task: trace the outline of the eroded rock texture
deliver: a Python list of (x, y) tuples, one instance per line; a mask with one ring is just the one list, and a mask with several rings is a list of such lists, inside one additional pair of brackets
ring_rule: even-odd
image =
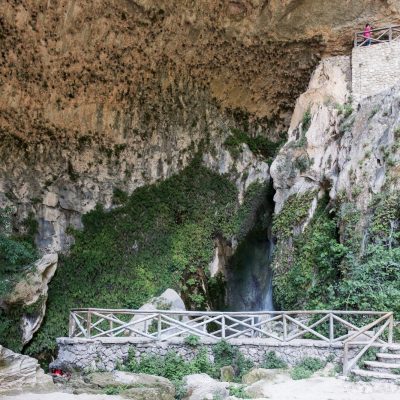
[(272, 138), (287, 125), (297, 96), (306, 88), (311, 72), (322, 55), (344, 53), (351, 44), (351, 32), (368, 20), (382, 24), (398, 21), (398, 1), (352, 1), (338, 0), (333, 2), (260, 0), (177, 1), (127, 0), (4, 0), (0, 6), (0, 206), (13, 205), (19, 222), (33, 211), (40, 224), (37, 242), (44, 251), (66, 249), (71, 241), (66, 233), (67, 226), (81, 227), (80, 216), (100, 202), (107, 207), (112, 206), (112, 194), (116, 188), (131, 192), (138, 186), (167, 177), (185, 166), (202, 141), (219, 148), (233, 125)]

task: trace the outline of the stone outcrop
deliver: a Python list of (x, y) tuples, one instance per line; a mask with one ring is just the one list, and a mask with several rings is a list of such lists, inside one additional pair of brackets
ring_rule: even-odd
[[(263, 1), (227, 0), (194, 2), (142, 0), (133, 1), (105, 0), (20, 1), (6, 0), (0, 4), (0, 37), (2, 44), (0, 63), (0, 206), (11, 205), (16, 207), (16, 226), (32, 211), (39, 223), (37, 242), (42, 250), (49, 252), (67, 249), (73, 239), (66, 233), (68, 227), (81, 228), (81, 216), (99, 203), (108, 208), (115, 206), (112, 193), (119, 189), (130, 193), (137, 187), (163, 179), (182, 169), (203, 143), (210, 143), (219, 151), (232, 126), (273, 139), (287, 127), (295, 100), (305, 89), (311, 73), (321, 57), (350, 51), (353, 30), (360, 29), (365, 20), (382, 25), (399, 22), (399, 7), (396, 1), (338, 0), (331, 2), (280, 0)], [(242, 186), (247, 185), (258, 172), (249, 164), (249, 174)]]
[[(272, 164), (271, 173), (276, 191), (275, 200), (275, 211), (279, 213), (289, 196), (296, 194), (315, 192), (315, 198), (327, 192), (332, 200), (336, 200), (339, 196), (343, 196), (353, 202), (356, 209), (365, 214), (373, 195), (380, 192), (385, 184), (390, 192), (399, 189), (399, 175), (398, 166), (400, 154), (397, 142), (400, 123), (400, 110), (398, 104), (400, 89), (398, 85), (382, 93), (361, 102), (358, 110), (354, 110), (351, 103), (350, 86), (349, 59), (340, 57), (323, 61), (314, 73), (307, 91), (297, 101), (289, 132), (289, 139)], [(311, 117), (309, 127), (304, 128), (302, 121), (307, 111)], [(310, 219), (314, 207), (310, 202)], [(302, 228), (307, 224), (306, 220)]]
[(21, 318), (19, 322), (21, 326), (22, 337), (21, 338), (22, 344), (28, 343), (31, 339), (33, 335), (39, 328), (43, 320), (45, 314), (48, 289), (48, 285), (55, 273), (57, 268), (58, 258), (57, 254), (47, 254), (30, 267), (25, 275), (17, 282), (12, 291), (0, 299), (0, 306), (6, 314), (9, 309), (15, 308), (19, 308)]
[(97, 372), (86, 375), (83, 380), (84, 384), (77, 382), (71, 384), (76, 387), (74, 393), (104, 393), (105, 390), (115, 389), (119, 394), (125, 398), (136, 400), (151, 400), (155, 399), (164, 400), (173, 400), (175, 397), (175, 387), (168, 379), (160, 377), (144, 374), (137, 374), (121, 371), (116, 371), (112, 372)]
[(53, 385), (52, 378), (44, 373), (36, 359), (23, 355), (15, 353), (10, 350), (5, 348), (0, 345), (0, 393), (8, 391), (20, 391), (29, 389), (33, 390), (42, 389), (51, 389)]
[(230, 383), (224, 382), (220, 382), (212, 378), (206, 374), (195, 374), (184, 377), (183, 382), (186, 393), (184, 400), (197, 400), (212, 399), (216, 397), (222, 399), (226, 399), (229, 395), (228, 387)]

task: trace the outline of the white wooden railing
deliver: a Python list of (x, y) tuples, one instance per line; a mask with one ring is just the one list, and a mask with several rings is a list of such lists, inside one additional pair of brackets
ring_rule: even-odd
[[(190, 335), (196, 335), (202, 338), (219, 340), (223, 339), (228, 340), (241, 338), (268, 339), (285, 343), (298, 339), (311, 339), (321, 341), (333, 346), (344, 348), (343, 370), (346, 376), (352, 370), (365, 352), (371, 347), (387, 347), (393, 345), (393, 312), (355, 311), (312, 311), (252, 312), (188, 312), (156, 310), (152, 311), (130, 310), (118, 310), (89, 308), (71, 310), (70, 314), (69, 333), (69, 338), (95, 339), (125, 337), (130, 337), (147, 341), (166, 341), (173, 338), (184, 338)], [(351, 347), (362, 348), (350, 361), (349, 356)]]
[(371, 37), (365, 37), (363, 32), (355, 32), (354, 47), (360, 47), (365, 46), (369, 44), (377, 44), (389, 42), (396, 41), (400, 40), (400, 25), (392, 26), (383, 28), (375, 29), (371, 30)]

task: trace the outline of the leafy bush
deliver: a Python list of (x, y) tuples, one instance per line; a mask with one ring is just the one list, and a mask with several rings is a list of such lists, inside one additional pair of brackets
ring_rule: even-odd
[(250, 150), (255, 154), (265, 158), (268, 162), (272, 162), (279, 150), (282, 145), (286, 142), (287, 138), (286, 132), (281, 134), (279, 140), (275, 142), (270, 140), (266, 137), (262, 136), (250, 137), (247, 133), (235, 128), (231, 128), (231, 134), (226, 140), (224, 144), (234, 158), (238, 157), (240, 153), (240, 148), (241, 144), (247, 144)]
[(192, 334), (185, 337), (184, 342), (186, 344), (192, 347), (197, 347), (200, 343), (200, 337), (196, 335), (192, 335)]
[(311, 125), (312, 118), (311, 111), (309, 108), (304, 114), (303, 116), (302, 123), (302, 129), (305, 134), (309, 129)]
[(293, 380), (307, 379), (311, 377), (315, 372), (321, 369), (325, 366), (325, 363), (321, 360), (317, 358), (307, 357), (300, 361), (291, 371), (291, 376)]
[(253, 194), (246, 195), (244, 203), (239, 207), (236, 186), (227, 179), (201, 166), (199, 160), (195, 160), (191, 165), (178, 174), (162, 182), (137, 189), (120, 207), (107, 211), (100, 206), (83, 216), (84, 231), (74, 232), (75, 242), (68, 255), (62, 256), (55, 276), (50, 284), (46, 319), (27, 349), (28, 354), (39, 356), (41, 352), (49, 354), (55, 349), (55, 338), (67, 335), (69, 309), (83, 307), (122, 308), (137, 308), (169, 287), (179, 290), (187, 305), (192, 308), (212, 307), (213, 300), (203, 288), (203, 282), (207, 283), (207, 271), (214, 254), (214, 240), (216, 236), (244, 238), (254, 219)]
[(208, 359), (207, 350), (204, 348), (200, 348), (193, 360), (189, 362), (184, 360), (181, 356), (171, 351), (167, 353), (165, 357), (156, 355), (143, 355), (138, 363), (135, 358), (134, 351), (129, 352), (127, 363), (124, 367), (128, 371), (136, 373), (142, 373), (164, 377), (176, 382), (181, 380), (185, 376), (197, 373), (205, 373), (211, 375), (215, 375), (215, 369)]
[(271, 351), (266, 354), (262, 367), (268, 369), (280, 369), (287, 368), (287, 364), (280, 358), (278, 357), (274, 351)]
[(234, 396), (238, 398), (245, 399), (250, 398), (246, 395), (245, 390), (246, 389), (242, 386), (230, 386), (229, 389), (229, 394), (230, 396)]
[(216, 344), (213, 348), (214, 360), (215, 367), (219, 375), (219, 370), (225, 366), (232, 366), (235, 372), (236, 377), (240, 380), (254, 365), (252, 361), (245, 358), (238, 348), (223, 340)]
[[(34, 245), (34, 237), (37, 226), (31, 214), (23, 223), (22, 226), (25, 232), (17, 235), (13, 233), (12, 229), (11, 210), (8, 208), (0, 208), (0, 298), (11, 291), (16, 283), (22, 279), (25, 273), (29, 270), (29, 266), (38, 258), (38, 253)], [(23, 313), (29, 313), (29, 308), (18, 305), (4, 309), (0, 308), (0, 343), (5, 346), (19, 353), (22, 349), (22, 333), (20, 324), (20, 320)]]

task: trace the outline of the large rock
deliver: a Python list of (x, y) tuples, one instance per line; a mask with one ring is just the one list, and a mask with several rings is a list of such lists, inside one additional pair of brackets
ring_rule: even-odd
[(215, 380), (206, 374), (195, 374), (184, 377), (184, 387), (186, 391), (186, 395), (185, 400), (212, 400), (218, 398), (222, 400), (227, 398), (229, 395), (229, 383), (225, 382), (219, 382)]
[(44, 373), (36, 359), (24, 355), (18, 354), (0, 345), (0, 392), (13, 391), (21, 391), (27, 389), (48, 389), (52, 388), (53, 384), (52, 378)]
[[(58, 262), (58, 254), (46, 254), (32, 266), (27, 273), (4, 298), (0, 299), (0, 306), (6, 313), (8, 309), (16, 306), (22, 310), (21, 318), (19, 322), (21, 324), (22, 338), (22, 343), (26, 344), (32, 339), (33, 335), (39, 328), (43, 320), (45, 313), (48, 289), (48, 285), (56, 271)], [(26, 313), (23, 309), (27, 309)]]
[(257, 382), (262, 381), (267, 381), (271, 383), (275, 383), (284, 381), (290, 377), (287, 371), (280, 369), (274, 369), (254, 368), (242, 377), (242, 381), (244, 384), (251, 385)]
[[(144, 311), (166, 310), (173, 311), (186, 311), (185, 305), (182, 299), (176, 291), (172, 289), (166, 289), (160, 296), (152, 298), (149, 302), (140, 307), (139, 310)], [(147, 326), (144, 321), (143, 323), (139, 323), (133, 326), (134, 330), (145, 331)], [(131, 320), (131, 322), (138, 321), (144, 317), (140, 314), (136, 314)], [(125, 331), (126, 335), (136, 336), (136, 333), (128, 330)], [(169, 335), (175, 332), (172, 330), (168, 332)]]
[(117, 389), (122, 396), (130, 399), (139, 400), (173, 400), (175, 396), (175, 387), (168, 379), (151, 375), (141, 374), (137, 374), (121, 371), (116, 371), (112, 372), (98, 372), (87, 375), (84, 379), (85, 385), (82, 389), (82, 392), (103, 393), (105, 389), (113, 388)]

